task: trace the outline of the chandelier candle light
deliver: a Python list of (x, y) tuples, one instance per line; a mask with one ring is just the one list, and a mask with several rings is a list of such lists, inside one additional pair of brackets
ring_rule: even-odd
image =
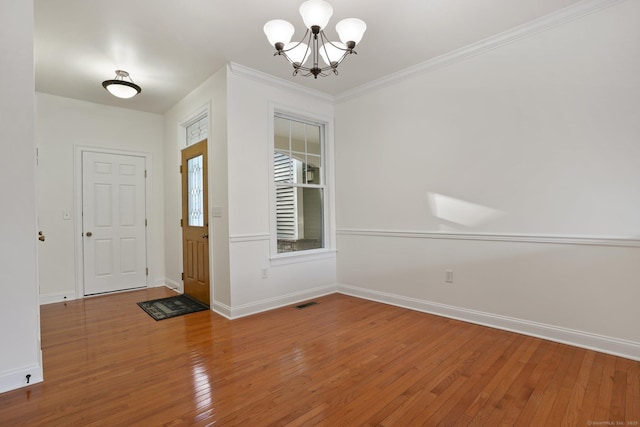
[[(362, 20), (355, 18), (344, 19), (337, 23), (336, 30), (341, 42), (329, 41), (324, 31), (333, 13), (333, 8), (329, 3), (323, 0), (307, 0), (300, 6), (299, 11), (307, 30), (301, 42), (290, 42), (295, 30), (293, 25), (287, 21), (279, 19), (271, 20), (265, 24), (264, 31), (270, 44), (276, 48), (274, 55), (284, 56), (294, 67), (293, 76), (297, 75), (300, 71), (304, 72), (303, 76), (327, 76), (327, 72), (338, 74), (337, 68), (347, 55), (356, 53), (353, 48), (361, 41), (367, 25)], [(319, 56), (327, 66), (320, 67)], [(309, 67), (304, 65), (309, 59), (313, 62)]]

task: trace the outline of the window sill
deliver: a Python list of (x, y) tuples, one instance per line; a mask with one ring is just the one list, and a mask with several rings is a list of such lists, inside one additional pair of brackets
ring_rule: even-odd
[(316, 250), (309, 250), (294, 252), (290, 252), (279, 254), (270, 258), (270, 262), (271, 266), (277, 266), (321, 260), (326, 259), (336, 259), (336, 249), (318, 249)]

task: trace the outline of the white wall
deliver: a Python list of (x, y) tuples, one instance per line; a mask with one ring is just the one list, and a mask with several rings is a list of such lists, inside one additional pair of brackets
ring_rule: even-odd
[[(229, 317), (238, 317), (335, 290), (335, 253), (319, 259), (271, 268), (270, 253), (269, 161), (273, 158), (269, 149), (271, 105), (275, 102), (287, 106), (293, 112), (307, 113), (312, 110), (332, 120), (333, 108), (330, 101), (321, 96), (311, 96), (309, 91), (300, 92), (294, 86), (234, 64), (220, 70), (165, 114), (165, 166), (168, 171), (165, 178), (165, 263), (168, 283), (181, 288), (182, 257), (181, 230), (179, 226), (181, 197), (179, 166), (181, 149), (185, 147), (183, 123), (204, 109), (210, 109), (209, 143), (210, 237), (213, 309)], [(268, 278), (262, 279), (263, 268), (267, 270)], [(214, 208), (221, 216), (214, 216)]]
[[(337, 209), (338, 231), (338, 278), (345, 292), (465, 319), (544, 336), (640, 358), (640, 311), (636, 308), (640, 297), (640, 88), (640, 44), (640, 2), (628, 1), (461, 60), (345, 97), (336, 107)], [(453, 270), (454, 284), (445, 284), (445, 270)]]
[[(275, 103), (293, 112), (307, 115), (318, 114), (333, 121), (333, 106), (329, 98), (318, 93), (305, 90), (233, 63), (217, 72), (165, 114), (165, 220), (165, 263), (167, 282), (181, 289), (182, 253), (180, 219), (181, 215), (180, 152), (185, 146), (184, 123), (204, 109), (210, 112), (209, 139), (209, 200), (210, 248), (213, 309), (228, 317), (238, 317), (329, 292), (335, 291), (335, 252), (329, 251), (324, 256), (271, 266), (270, 235), (269, 163), (273, 156), (269, 148), (272, 125), (272, 108)], [(261, 278), (266, 268), (268, 278)], [(221, 215), (214, 217), (214, 209)]]
[(0, 70), (5, 78), (0, 79), (0, 142), (2, 153), (0, 157), (0, 198), (2, 205), (0, 212), (0, 271), (2, 275), (0, 289), (3, 297), (0, 301), (0, 339), (2, 346), (0, 353), (0, 393), (26, 385), (26, 375), (31, 375), (30, 383), (42, 382), (42, 368), (40, 344), (37, 266), (35, 123), (33, 45), (33, 2), (20, 0), (3, 0), (0, 5)]
[[(77, 146), (149, 154), (151, 162), (147, 167), (151, 193), (147, 194), (148, 210), (147, 244), (148, 250), (149, 286), (164, 285), (164, 259), (163, 132), (161, 115), (102, 105), (37, 92), (38, 198), (39, 228), (46, 235), (46, 241), (40, 245), (39, 269), (41, 301), (46, 303), (82, 297), (82, 293), (76, 296), (76, 272), (74, 247), (76, 224), (82, 218), (76, 218), (74, 207), (75, 195), (74, 157)], [(63, 220), (63, 211), (71, 212), (71, 220)]]
[[(179, 172), (181, 161), (181, 150), (186, 147), (186, 132), (183, 122), (204, 110), (209, 111), (208, 142), (209, 187), (210, 260), (212, 290), (211, 297), (225, 305), (230, 304), (228, 208), (227, 169), (227, 82), (226, 67), (216, 73), (167, 112), (164, 118), (165, 140), (164, 144), (166, 173), (164, 182), (165, 194), (165, 263), (167, 283), (182, 291), (182, 231), (179, 224), (181, 216), (181, 176)], [(213, 217), (214, 206), (221, 212), (219, 217)]]
[[(273, 108), (278, 107), (292, 114), (322, 118), (329, 122), (327, 140), (330, 145), (333, 139), (333, 104), (330, 98), (319, 93), (283, 83), (278, 79), (232, 64), (230, 68), (228, 92), (229, 227), (230, 235), (231, 302), (228, 313), (232, 317), (248, 314), (335, 291), (336, 275), (335, 252), (329, 252), (317, 259), (298, 259), (290, 263), (283, 263), (271, 260), (270, 243), (270, 197), (270, 177), (269, 167), (273, 157), (272, 146), (273, 134)], [(333, 199), (327, 199), (331, 212), (326, 220), (329, 227), (333, 219)], [(333, 171), (329, 167), (326, 176), (333, 187)], [(335, 240), (332, 236), (328, 246), (335, 248)], [(262, 269), (267, 269), (267, 278), (262, 277)]]

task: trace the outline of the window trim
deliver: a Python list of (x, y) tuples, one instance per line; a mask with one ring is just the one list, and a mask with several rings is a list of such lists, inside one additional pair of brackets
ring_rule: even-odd
[(187, 128), (191, 125), (201, 120), (206, 116), (207, 120), (207, 137), (203, 138), (211, 141), (210, 137), (212, 128), (211, 109), (211, 101), (207, 101), (207, 102), (195, 110), (190, 114), (178, 122), (176, 126), (177, 136), (176, 141), (177, 143), (178, 153), (185, 148), (189, 146), (187, 135)]
[[(335, 205), (333, 139), (333, 118), (323, 115), (303, 112), (299, 113), (293, 108), (270, 102), (269, 111), (268, 142), (268, 174), (270, 219), (269, 223), (270, 233), (269, 245), (270, 249), (270, 262), (272, 266), (311, 261), (330, 258), (335, 258), (336, 249), (335, 220)], [(324, 172), (323, 195), (324, 247), (320, 248), (290, 252), (278, 253), (277, 241), (276, 200), (276, 184), (274, 178), (274, 169), (273, 158), (275, 150), (275, 144), (274, 127), (275, 117), (298, 121), (320, 126), (321, 130), (321, 136), (323, 140), (322, 157), (324, 164)], [(318, 188), (316, 184), (308, 186)], [(301, 184), (298, 186), (303, 187), (308, 185)]]

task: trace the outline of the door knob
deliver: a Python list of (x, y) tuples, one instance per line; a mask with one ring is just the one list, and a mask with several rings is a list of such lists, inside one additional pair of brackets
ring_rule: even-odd
[(88, 231), (90, 232), (86, 232), (86, 236), (88, 237), (91, 237), (92, 236), (92, 232)]
[(39, 231), (38, 234), (39, 237), (38, 238), (39, 241), (43, 242), (45, 241), (45, 237), (42, 231)]
[(205, 234), (202, 234), (202, 238), (207, 239), (209, 237), (207, 233), (203, 233)]

